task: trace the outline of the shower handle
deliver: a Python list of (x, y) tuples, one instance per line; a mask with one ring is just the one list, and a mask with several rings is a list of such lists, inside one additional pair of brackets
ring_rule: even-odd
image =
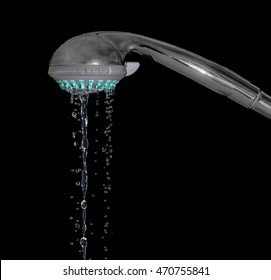
[(170, 44), (157, 40), (136, 34), (120, 32), (97, 32), (96, 34), (109, 42), (119, 49), (124, 59), (128, 53), (135, 52), (151, 58), (156, 62), (181, 74), (214, 91), (229, 98), (247, 108), (255, 111), (270, 119), (271, 119), (271, 97), (262, 91), (247, 80), (229, 69), (196, 54)]

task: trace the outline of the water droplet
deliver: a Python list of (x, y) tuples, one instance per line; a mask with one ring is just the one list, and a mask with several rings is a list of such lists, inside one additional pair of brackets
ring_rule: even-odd
[(72, 132), (72, 137), (75, 138), (76, 136), (76, 132)]
[(81, 169), (79, 168), (80, 169), (76, 169), (75, 172), (77, 173), (81, 172)]
[(78, 229), (80, 228), (80, 224), (76, 223), (75, 224), (75, 228)]
[(97, 139), (95, 139), (96, 144), (98, 142), (100, 141)]
[(95, 196), (96, 198), (95, 194), (90, 195), (94, 198)]
[(77, 117), (77, 113), (76, 112), (72, 112), (72, 117), (75, 118)]
[(73, 144), (75, 147), (79, 145), (77, 144), (79, 143), (75, 142)]
[(81, 207), (82, 209), (86, 209), (88, 205), (87, 202), (88, 201), (83, 200), (81, 203)]
[(70, 242), (71, 247), (73, 245), (75, 244), (72, 242)]
[(71, 172), (75, 172), (75, 170), (73, 169), (71, 169)]
[(84, 237), (83, 236), (80, 240), (80, 244), (84, 249), (87, 245), (87, 239)]
[(94, 235), (94, 232), (90, 232), (90, 235)]
[(91, 221), (90, 226), (93, 226), (93, 223)]
[(80, 182), (78, 180), (76, 183), (77, 186), (80, 186)]
[(68, 218), (71, 220), (73, 220), (73, 217), (71, 216)]
[(74, 196), (70, 196), (70, 199), (74, 199)]
[(102, 147), (102, 152), (105, 152), (106, 150), (106, 148), (104, 147)]

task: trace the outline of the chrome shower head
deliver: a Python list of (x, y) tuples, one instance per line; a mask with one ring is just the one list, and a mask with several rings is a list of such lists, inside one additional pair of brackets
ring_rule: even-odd
[(271, 119), (271, 97), (262, 91), (247, 80), (230, 70), (198, 55), (170, 44), (150, 38), (135, 34), (122, 32), (112, 32), (97, 32), (87, 33), (70, 39), (57, 49), (51, 60), (49, 70), (49, 75), (57, 81), (62, 89), (75, 93), (82, 91), (87, 93), (96, 92), (102, 90), (112, 90), (121, 78), (132, 74), (139, 68), (139, 63), (133, 62), (124, 62), (128, 53), (135, 52), (144, 55), (165, 66), (191, 79), (216, 92), (229, 98), (243, 106), (253, 110)]
[(121, 79), (132, 74), (139, 68), (139, 62), (125, 62), (119, 53), (118, 48), (95, 33), (90, 33), (72, 38), (59, 47), (54, 53), (50, 62), (49, 75), (56, 80), (62, 89), (74, 94), (81, 93), (90, 93), (102, 91), (112, 91)]

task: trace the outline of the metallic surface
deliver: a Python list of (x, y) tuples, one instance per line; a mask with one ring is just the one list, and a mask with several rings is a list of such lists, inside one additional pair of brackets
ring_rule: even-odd
[(55, 66), (62, 67), (68, 66), (121, 65), (125, 64), (126, 54), (134, 52), (144, 55), (165, 66), (183, 75), (216, 92), (229, 98), (247, 108), (252, 109), (270, 119), (271, 119), (271, 97), (266, 94), (247, 80), (230, 70), (218, 64), (186, 50), (167, 43), (150, 38), (135, 34), (122, 32), (96, 32), (83, 34), (70, 39), (57, 49), (52, 58), (50, 64), (51, 69)]

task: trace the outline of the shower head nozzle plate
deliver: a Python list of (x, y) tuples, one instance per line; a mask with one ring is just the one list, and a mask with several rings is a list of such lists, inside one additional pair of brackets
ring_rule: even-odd
[(48, 72), (51, 77), (56, 80), (62, 89), (74, 94), (79, 93), (90, 93), (102, 91), (112, 91), (121, 79), (126, 76), (132, 75), (139, 67), (139, 63), (135, 62), (128, 62), (123, 65), (79, 65), (75, 66), (65, 65), (58, 66), (54, 65), (51, 65)]

